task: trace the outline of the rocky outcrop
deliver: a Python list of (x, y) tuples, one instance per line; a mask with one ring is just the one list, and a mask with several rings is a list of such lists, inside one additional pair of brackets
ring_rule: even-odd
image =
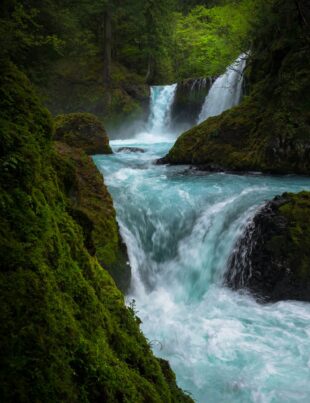
[(103, 178), (90, 157), (86, 154), (108, 154), (112, 152), (107, 135), (101, 123), (96, 116), (86, 113), (73, 113), (66, 115), (61, 115), (55, 119), (56, 132), (54, 136), (56, 153), (54, 162), (56, 171), (61, 179), (63, 193), (67, 195), (67, 201), (70, 206), (70, 212), (83, 229), (85, 244), (90, 254), (96, 257), (103, 267), (108, 270), (119, 288), (125, 293), (130, 287), (131, 274), (126, 246), (123, 242), (119, 231), (112, 199), (104, 183)]
[(294, 300), (310, 301), (310, 192), (302, 192), (298, 194), (283, 194), (265, 205), (256, 215), (237, 244), (229, 263), (229, 267), (226, 277), (226, 284), (235, 289), (248, 289), (258, 298), (265, 301)]
[(103, 126), (99, 119), (94, 115), (87, 113), (73, 113), (59, 116), (55, 119), (55, 133), (54, 138), (55, 140), (62, 141), (73, 147), (82, 149), (87, 155), (98, 154), (110, 154), (112, 151), (109, 145), (109, 139)]
[(190, 79), (184, 80), (178, 83), (174, 100), (172, 107), (171, 115), (173, 124), (177, 126), (188, 125), (192, 126), (196, 124), (197, 120), (203, 104), (211, 86), (214, 80), (213, 78), (200, 78), (198, 79)]
[(57, 141), (55, 144), (56, 153), (54, 163), (55, 168), (61, 181), (63, 193), (67, 196), (67, 202), (70, 207), (70, 213), (82, 228), (86, 247), (91, 256), (95, 256), (103, 267), (108, 270), (111, 275), (120, 289), (125, 292), (129, 289), (131, 277), (131, 272), (127, 253), (127, 249), (121, 238), (116, 220), (116, 216), (112, 199), (104, 183), (103, 178), (90, 157), (86, 155), (82, 149), (72, 147), (62, 142)]
[(310, 89), (308, 23), (300, 17), (299, 2), (305, 12), (309, 9), (309, 4), (304, 0), (298, 2), (273, 0), (273, 5), (269, 11), (270, 23), (262, 27), (254, 41), (251, 54), (247, 64), (247, 81), (249, 88), (249, 94), (240, 105), (216, 117), (211, 118), (180, 136), (171, 150), (161, 162), (176, 164), (184, 163), (208, 166), (217, 166), (225, 170), (246, 171), (250, 170), (277, 173), (287, 173), (310, 174)]

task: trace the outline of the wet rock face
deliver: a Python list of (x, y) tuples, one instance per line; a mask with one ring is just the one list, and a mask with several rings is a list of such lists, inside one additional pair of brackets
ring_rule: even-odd
[(85, 153), (89, 155), (96, 154), (110, 154), (112, 151), (109, 145), (109, 139), (103, 126), (99, 119), (94, 115), (87, 113), (73, 113), (59, 116), (55, 119), (55, 140), (62, 141), (70, 146), (83, 149)]
[(174, 101), (172, 108), (172, 120), (175, 125), (182, 125), (187, 124), (192, 126), (196, 124), (197, 120), (203, 104), (211, 86), (214, 80), (213, 78), (200, 78), (198, 79), (192, 79), (184, 80), (178, 84)]
[(235, 289), (247, 289), (260, 299), (264, 301), (295, 300), (310, 301), (310, 218), (310, 192), (302, 192), (296, 195), (286, 194), (277, 197), (272, 201), (266, 204), (256, 215), (248, 227), (244, 235), (237, 244), (229, 263), (229, 267), (225, 280), (227, 285)]

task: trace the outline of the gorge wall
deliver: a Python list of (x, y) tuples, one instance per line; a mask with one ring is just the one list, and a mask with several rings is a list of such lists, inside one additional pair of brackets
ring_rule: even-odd
[(146, 402), (192, 402), (177, 386), (174, 375), (167, 362), (154, 357), (150, 345), (141, 332), (134, 308), (126, 308), (124, 298), (105, 268), (124, 255), (118, 234), (112, 202), (90, 158), (81, 150), (58, 140), (53, 149), (53, 123), (49, 114), (36, 96), (27, 78), (10, 62), (2, 59), (0, 75), (1, 140), (0, 145), (0, 215), (1, 219), (0, 238), (0, 316), (2, 324), (0, 334), (1, 355), (0, 378), (0, 400), (6, 402), (61, 401), (66, 402), (115, 401)]

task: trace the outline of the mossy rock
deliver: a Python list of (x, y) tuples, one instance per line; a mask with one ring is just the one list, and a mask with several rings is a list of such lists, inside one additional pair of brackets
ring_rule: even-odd
[(83, 149), (85, 153), (91, 155), (98, 154), (111, 154), (112, 151), (109, 145), (109, 139), (103, 126), (99, 119), (96, 116), (89, 113), (71, 113), (66, 115), (61, 115), (55, 118), (55, 132), (54, 139), (61, 141), (73, 147)]
[(247, 80), (249, 87), (249, 94), (240, 105), (218, 116), (209, 119), (180, 136), (166, 157), (160, 162), (176, 164), (195, 164), (210, 170), (260, 171), (272, 173), (287, 173), (310, 174), (310, 81), (309, 68), (310, 58), (306, 27), (300, 23), (300, 17), (295, 3), (285, 0), (285, 7), (277, 0), (271, 12), (270, 21), (276, 21), (277, 29), (272, 24), (265, 27), (254, 41), (253, 48), (248, 61)]
[(260, 299), (267, 301), (275, 301), (292, 299), (310, 302), (310, 192), (302, 192), (298, 194), (291, 194), (287, 193), (277, 197), (272, 201), (266, 204), (257, 214), (236, 247), (236, 251), (230, 261), (226, 281), (228, 285), (235, 289), (249, 289)]
[[(100, 265), (89, 244), (92, 240), (85, 231), (84, 222), (73, 211), (75, 180), (86, 180), (83, 175), (70, 177), (70, 173), (84, 169), (79, 163), (63, 155), (59, 160), (67, 159), (62, 165), (65, 171), (55, 171), (55, 152), (52, 146), (53, 125), (50, 115), (37, 98), (27, 78), (10, 63), (3, 60), (0, 66), (0, 165), (2, 173), (0, 177), (0, 316), (1, 325), (0, 334), (1, 355), (0, 378), (0, 400), (4, 402), (140, 402), (192, 402), (176, 385), (174, 375), (153, 355), (150, 345), (139, 328), (139, 322), (133, 309), (125, 307), (123, 294), (119, 291), (109, 273)], [(94, 206), (85, 200), (77, 206), (82, 209)], [(79, 152), (87, 167), (90, 159)], [(110, 221), (114, 214), (108, 204), (105, 210), (111, 213)], [(67, 195), (71, 188), (74, 194)]]
[(78, 149), (61, 142), (55, 142), (55, 148), (56, 152), (54, 164), (56, 170), (61, 181), (63, 193), (67, 196), (67, 202), (70, 207), (70, 213), (82, 228), (87, 249), (92, 256), (96, 256), (98, 260), (111, 274), (119, 288), (124, 292), (128, 290), (130, 285), (131, 275), (126, 246), (123, 242), (119, 232), (113, 202), (102, 177), (92, 160), (82, 149)]

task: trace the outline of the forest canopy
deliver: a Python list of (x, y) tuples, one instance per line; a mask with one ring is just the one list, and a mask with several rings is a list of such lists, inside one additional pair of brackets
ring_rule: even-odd
[(11, 55), (14, 62), (25, 68), (35, 82), (46, 78), (49, 67), (57, 60), (70, 57), (82, 64), (97, 58), (104, 62), (107, 76), (113, 74), (113, 66), (121, 65), (142, 77), (148, 83), (157, 83), (177, 80), (190, 77), (219, 75), (231, 61), (250, 47), (250, 21), (253, 17), (255, 5), (253, 0), (226, 1), (154, 0), (79, 0), (47, 0), (43, 1), (31, 0), (24, 2), (13, 0), (5, 0), (1, 6), (1, 48)]
[(53, 115), (84, 111), (93, 113), (113, 127), (117, 127), (124, 120), (136, 121), (144, 115), (149, 99), (149, 85), (162, 85), (189, 79), (219, 76), (242, 53), (248, 52), (253, 46), (252, 41), (257, 33), (277, 24), (273, 19), (277, 17), (270, 10), (275, 0), (59, 0), (26, 0), (5, 0), (0, 5), (0, 51), (29, 77), (46, 105)]

